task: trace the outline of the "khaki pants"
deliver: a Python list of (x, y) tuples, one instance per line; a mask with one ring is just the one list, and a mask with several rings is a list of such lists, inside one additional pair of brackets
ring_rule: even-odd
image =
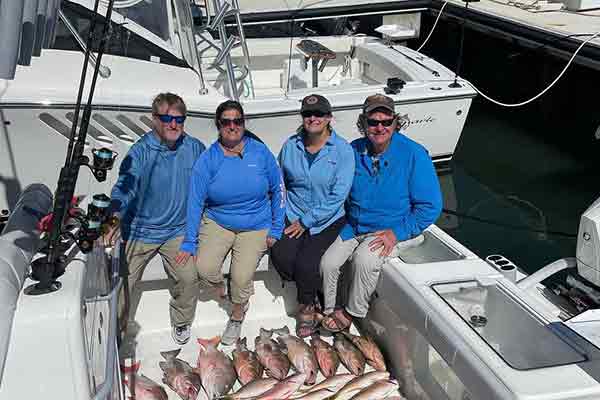
[(194, 318), (199, 291), (198, 285), (199, 281), (198, 273), (191, 257), (186, 264), (180, 265), (176, 264), (175, 259), (180, 247), (183, 237), (178, 237), (161, 244), (150, 244), (139, 241), (130, 241), (126, 243), (122, 260), (125, 264), (127, 276), (127, 285), (120, 295), (119, 300), (120, 319), (124, 322), (130, 317), (129, 313), (131, 295), (150, 260), (158, 254), (162, 259), (164, 268), (171, 282), (169, 290), (171, 295), (169, 307), (171, 326), (182, 326), (191, 324)]
[(416, 237), (396, 244), (389, 256), (385, 257), (379, 257), (380, 249), (375, 252), (370, 250), (369, 245), (376, 237), (371, 234), (365, 234), (343, 241), (339, 235), (334, 243), (330, 246), (321, 259), (320, 268), (323, 281), (324, 307), (326, 312), (332, 311), (336, 304), (338, 284), (342, 268), (349, 259), (353, 271), (346, 307), (346, 311), (353, 316), (361, 318), (365, 317), (368, 311), (371, 297), (376, 288), (382, 266), (390, 258), (397, 257), (402, 250), (419, 245), (424, 241), (424, 237), (420, 235)]
[(223, 283), (222, 265), (228, 253), (232, 251), (230, 274), (231, 278), (231, 299), (234, 304), (245, 304), (254, 292), (253, 277), (261, 258), (267, 250), (266, 241), (268, 230), (250, 231), (233, 231), (222, 227), (212, 220), (203, 216), (199, 237), (199, 245), (196, 264), (201, 279), (212, 285)]

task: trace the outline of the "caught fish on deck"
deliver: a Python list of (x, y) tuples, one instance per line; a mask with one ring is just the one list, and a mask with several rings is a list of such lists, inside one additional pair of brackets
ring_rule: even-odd
[(348, 332), (343, 332), (344, 335), (361, 351), (365, 358), (367, 363), (368, 364), (378, 371), (385, 371), (387, 370), (384, 358), (379, 348), (375, 342), (371, 337), (367, 336), (361, 336), (353, 335)]
[(236, 349), (232, 351), (233, 359), (233, 363), (239, 380), (242, 385), (245, 385), (262, 377), (263, 373), (263, 367), (260, 363), (256, 353), (247, 349), (247, 343), (246, 338), (239, 338), (236, 344)]
[(356, 378), (353, 374), (341, 374), (334, 376), (330, 377), (319, 383), (313, 386), (308, 387), (299, 389), (298, 393), (294, 394), (291, 399), (295, 398), (300, 397), (305, 394), (312, 393), (313, 391), (326, 390), (330, 391), (332, 395), (343, 387), (350, 381)]
[(365, 359), (361, 351), (344, 336), (341, 334), (336, 334), (334, 338), (334, 346), (343, 365), (353, 374), (359, 376), (363, 374), (365, 367)]
[(184, 400), (194, 400), (207, 399), (206, 394), (203, 389), (200, 376), (194, 372), (193, 368), (187, 362), (177, 358), (181, 349), (159, 353), (166, 360), (159, 362), (159, 366), (163, 373), (163, 382), (167, 385)]
[(269, 390), (275, 386), (279, 381), (274, 378), (262, 378), (251, 382), (245, 385), (236, 392), (232, 394), (222, 397), (222, 400), (241, 400), (250, 398), (261, 395)]
[(334, 395), (335, 392), (330, 391), (326, 389), (322, 389), (315, 391), (302, 395), (304, 396), (298, 397), (293, 397), (294, 399), (301, 400), (322, 400), (327, 399)]
[(373, 371), (357, 377), (356, 377), (339, 390), (332, 398), (334, 400), (348, 400), (350, 399), (364, 389), (368, 387), (374, 383), (378, 381), (385, 380), (389, 380), (389, 373), (387, 372)]
[(267, 375), (276, 379), (281, 380), (287, 376), (290, 366), (290, 362), (287, 356), (283, 353), (279, 344), (271, 338), (272, 332), (261, 327), (259, 336), (255, 338), (255, 351), (261, 364), (264, 368)]
[(288, 327), (284, 326), (283, 328), (273, 330), (273, 333), (279, 336), (278, 341), (285, 347), (285, 351), (291, 363), (294, 367), (296, 371), (306, 374), (306, 384), (311, 385), (316, 382), (317, 375), (319, 366), (312, 348), (301, 339), (293, 335), (291, 335)]
[(306, 379), (306, 374), (302, 373), (298, 373), (287, 378), (279, 382), (272, 388), (266, 392), (258, 396), (249, 398), (246, 400), (282, 400), (289, 399), (302, 385)]
[(132, 398), (138, 400), (167, 400), (168, 398), (166, 391), (163, 387), (149, 378), (142, 374), (137, 374), (141, 364), (138, 362), (128, 367), (121, 367), (124, 385), (128, 387), (130, 393)]
[(398, 394), (398, 382), (391, 380), (382, 380), (374, 383), (361, 391), (356, 395), (351, 398), (351, 400), (366, 400), (381, 399), (385, 399), (393, 395)]
[(197, 362), (197, 369), (202, 380), (202, 384), (208, 395), (209, 400), (213, 400), (229, 392), (235, 383), (237, 376), (231, 359), (216, 348), (221, 340), (219, 336), (210, 339), (204, 339), (198, 338), (197, 340), (200, 347), (200, 351)]
[(324, 377), (328, 378), (335, 375), (340, 363), (340, 360), (334, 348), (317, 334), (313, 334), (311, 337), (311, 345), (313, 349), (320, 369)]

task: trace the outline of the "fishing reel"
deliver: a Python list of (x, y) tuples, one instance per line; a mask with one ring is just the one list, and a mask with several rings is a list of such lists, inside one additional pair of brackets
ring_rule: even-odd
[(87, 166), (95, 177), (99, 183), (106, 180), (107, 172), (113, 168), (114, 162), (118, 154), (118, 153), (108, 148), (104, 147), (99, 149), (92, 149), (92, 164), (90, 165), (89, 157), (83, 155), (79, 160), (79, 164), (82, 166)]
[(92, 200), (88, 206), (87, 213), (79, 218), (81, 225), (76, 237), (77, 243), (78, 246), (83, 253), (89, 253), (93, 248), (93, 244), (102, 234), (102, 228), (105, 223), (108, 222), (110, 215), (110, 198), (104, 194), (97, 194), (92, 197)]

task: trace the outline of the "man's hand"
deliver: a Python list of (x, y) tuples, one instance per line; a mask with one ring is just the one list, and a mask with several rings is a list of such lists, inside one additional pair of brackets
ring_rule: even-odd
[(285, 234), (289, 237), (295, 239), (300, 237), (305, 231), (305, 227), (301, 224), (299, 220), (296, 220), (284, 230), (284, 234)]
[(267, 248), (271, 248), (277, 241), (278, 240), (273, 237), (268, 236), (266, 240)]
[(121, 237), (120, 225), (118, 222), (113, 225), (107, 225), (108, 228), (102, 237), (102, 242), (105, 247), (114, 247), (116, 243)]
[[(175, 260), (177, 265), (185, 265), (189, 259), (191, 257), (192, 257), (191, 253), (185, 251), (181, 251), (181, 249), (176, 256)], [(194, 261), (196, 261), (196, 256), (193, 256)]]
[(392, 251), (394, 247), (398, 242), (398, 241), (393, 231), (389, 229), (385, 230), (374, 232), (375, 239), (370, 242), (369, 247), (372, 252), (382, 249), (379, 255), (381, 257), (387, 257)]

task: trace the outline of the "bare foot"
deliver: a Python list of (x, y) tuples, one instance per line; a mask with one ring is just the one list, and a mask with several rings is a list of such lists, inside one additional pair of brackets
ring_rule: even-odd
[(241, 321), (244, 319), (246, 311), (245, 308), (245, 304), (241, 304), (233, 303), (233, 305), (231, 315), (231, 319), (237, 321)]

